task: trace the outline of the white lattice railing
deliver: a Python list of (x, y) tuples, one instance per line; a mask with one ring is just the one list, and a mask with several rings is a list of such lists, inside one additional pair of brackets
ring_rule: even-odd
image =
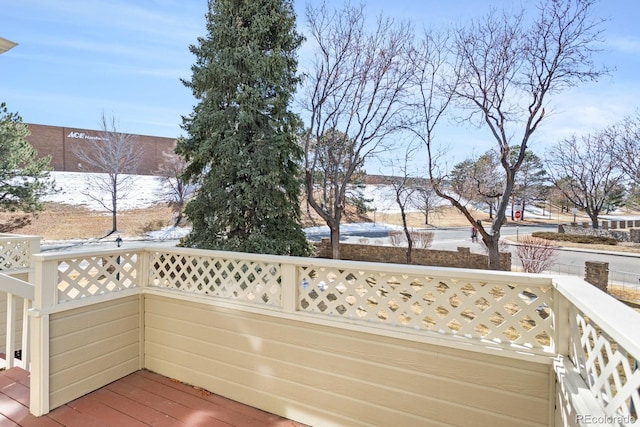
[[(484, 277), (467, 271), (410, 266), (388, 266), (372, 263), (344, 262), (339, 265), (334, 262), (315, 259), (272, 257), (224, 252), (211, 252), (192, 250), (163, 250), (151, 251), (148, 286), (210, 297), (217, 297), (244, 303), (288, 309), (293, 312), (317, 315), (370, 325), (374, 323), (453, 336), (457, 338), (482, 340), (484, 344), (507, 345), (537, 351), (549, 351), (553, 342), (554, 324), (552, 291), (550, 278), (537, 278), (507, 273), (484, 273)], [(284, 300), (294, 302), (293, 306), (285, 307)]]
[(568, 355), (575, 371), (582, 378), (590, 394), (603, 414), (603, 424), (627, 426), (636, 424), (640, 410), (640, 371), (638, 365), (640, 358), (640, 328), (638, 328), (638, 314), (628, 307), (579, 280), (568, 278), (559, 282), (559, 288), (567, 300), (568, 342)]
[[(32, 304), (35, 288), (32, 284), (11, 275), (31, 275), (33, 271), (33, 255), (39, 252), (40, 244), (40, 237), (8, 234), (0, 234), (0, 292), (4, 293), (6, 298), (6, 326), (4, 334), (5, 342), (4, 350), (5, 358), (2, 368), (8, 368), (19, 366), (29, 370), (30, 358), (30, 346), (29, 337), (30, 325), (27, 313)], [(18, 322), (18, 314), (22, 314), (22, 322)]]
[[(591, 409), (622, 420), (633, 420), (640, 405), (640, 373), (636, 365), (640, 355), (640, 331), (637, 313), (578, 278), (531, 275), (516, 273), (298, 258), (176, 248), (148, 248), (135, 250), (112, 250), (95, 252), (36, 256), (40, 264), (38, 280), (43, 283), (53, 281), (54, 294), (47, 294), (49, 288), (43, 284), (37, 310), (46, 310), (46, 300), (60, 308), (70, 301), (89, 304), (92, 297), (110, 295), (126, 290), (130, 292), (165, 292), (169, 295), (186, 295), (206, 301), (222, 301), (265, 308), (307, 321), (370, 327), (380, 330), (406, 331), (450, 345), (461, 343), (467, 348), (484, 352), (489, 347), (513, 350), (514, 357), (530, 354), (562, 357), (565, 368), (574, 370), (591, 398)], [(577, 397), (585, 400), (585, 394), (572, 396), (568, 381), (561, 386), (566, 402)], [(558, 370), (559, 382), (565, 381)]]
[(213, 297), (218, 297), (246, 303), (280, 307), (282, 303), (282, 289), (281, 264), (275, 260), (260, 261), (254, 256), (241, 254), (217, 253), (218, 255), (205, 255), (200, 251), (184, 251), (180, 252), (152, 251), (150, 255), (150, 266), (148, 286), (179, 291), (187, 293)]
[(482, 275), (478, 272), (446, 269), (404, 268), (395, 271), (370, 264), (365, 268), (357, 266), (343, 268), (320, 266), (300, 266), (298, 271), (301, 290), (298, 296), (299, 310), (327, 315), (340, 318), (408, 328), (465, 338), (481, 340), (485, 343), (516, 345), (531, 349), (549, 349), (552, 341), (554, 325), (552, 289), (549, 279), (533, 280), (529, 277), (508, 274), (488, 273)]
[(92, 252), (62, 253), (34, 256), (38, 262), (36, 272), (46, 297), (46, 305), (54, 306), (63, 303), (135, 288), (139, 287), (139, 275), (140, 249), (134, 250), (103, 250)]
[(0, 271), (24, 270), (31, 268), (31, 256), (39, 252), (40, 238), (35, 236), (24, 236), (18, 235), (0, 234)]
[(115, 254), (106, 254), (98, 256), (77, 256), (58, 262), (58, 281), (57, 286), (58, 302), (70, 301), (97, 295), (129, 289), (138, 286), (136, 279), (138, 256), (138, 252), (119, 252)]

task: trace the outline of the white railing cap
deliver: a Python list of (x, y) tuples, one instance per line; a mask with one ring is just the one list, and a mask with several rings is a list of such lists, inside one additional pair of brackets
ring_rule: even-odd
[(306, 257), (298, 257), (247, 253), (176, 247), (146, 246), (145, 251), (161, 253), (175, 253), (181, 255), (195, 255), (252, 261), (286, 264), (309, 267), (326, 267), (335, 268), (337, 260), (344, 269), (386, 272), (397, 274), (411, 274), (430, 275), (440, 277), (452, 277), (456, 279), (471, 280), (477, 281), (480, 274), (482, 281), (506, 282), (520, 285), (543, 286), (552, 286), (552, 280), (555, 276), (551, 275), (537, 274), (533, 275), (526, 273), (505, 271), (474, 269), (464, 269), (452, 267), (441, 267), (420, 265), (383, 263)]
[(33, 300), (35, 293), (35, 286), (29, 283), (2, 273), (0, 273), (0, 291), (5, 293), (12, 294), (25, 299)]
[(554, 286), (558, 291), (587, 316), (621, 346), (636, 359), (640, 359), (640, 329), (638, 325), (640, 321), (640, 314), (636, 311), (578, 277), (563, 276), (554, 278)]

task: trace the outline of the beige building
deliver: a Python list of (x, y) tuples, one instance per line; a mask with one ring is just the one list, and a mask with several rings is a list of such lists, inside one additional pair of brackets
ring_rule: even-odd
[[(63, 127), (35, 124), (27, 124), (31, 134), (26, 138), (37, 151), (39, 156), (51, 155), (51, 166), (55, 171), (90, 172), (81, 163), (74, 153), (76, 148), (80, 148), (84, 145), (91, 147), (87, 142), (102, 138), (103, 131), (67, 127)], [(143, 148), (143, 158), (138, 171), (139, 174), (152, 175), (156, 174), (163, 160), (163, 152), (173, 151), (176, 142), (174, 138), (140, 135), (131, 135)]]

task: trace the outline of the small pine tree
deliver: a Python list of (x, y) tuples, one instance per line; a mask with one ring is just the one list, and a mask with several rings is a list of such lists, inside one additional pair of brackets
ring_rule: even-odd
[(185, 212), (192, 224), (192, 231), (183, 241), (183, 245), (191, 247), (302, 256), (307, 255), (310, 249), (301, 226), (299, 164), (303, 154), (296, 135), (302, 122), (288, 107), (298, 83), (296, 51), (303, 40), (295, 28), (295, 17), (291, 0), (210, 0), (208, 4), (207, 23), (208, 36), (197, 39), (199, 44), (189, 47), (198, 60), (192, 67), (192, 79), (184, 83), (199, 101), (191, 115), (183, 118), (183, 128), (189, 135), (179, 141), (176, 150), (188, 162), (183, 176), (191, 182), (198, 182), (200, 186), (195, 196), (186, 206)]
[(5, 103), (0, 103), (0, 211), (33, 213), (43, 209), (41, 197), (53, 189), (53, 185), (49, 178), (50, 166), (50, 157), (38, 158), (35, 150), (26, 139), (29, 134), (28, 127), (23, 123), (21, 118), (17, 113), (9, 113)]

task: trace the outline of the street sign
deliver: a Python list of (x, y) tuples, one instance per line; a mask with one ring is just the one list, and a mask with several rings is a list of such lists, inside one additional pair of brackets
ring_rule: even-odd
[(514, 214), (515, 219), (517, 220), (521, 219), (522, 213), (521, 215), (521, 211), (517, 210)]

